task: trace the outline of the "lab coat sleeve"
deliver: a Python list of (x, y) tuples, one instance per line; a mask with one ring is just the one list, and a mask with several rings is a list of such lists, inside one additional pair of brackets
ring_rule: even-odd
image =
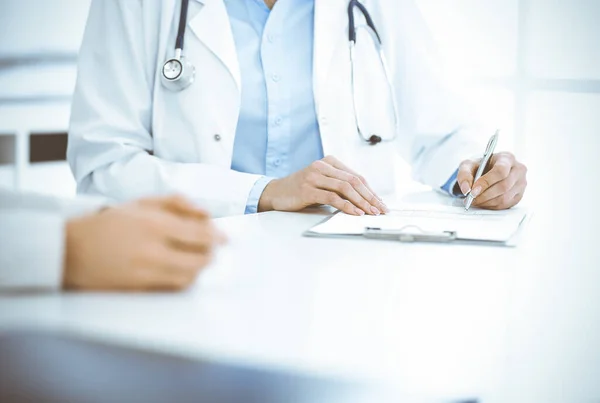
[(276, 178), (264, 176), (257, 181), (251, 191), (248, 197), (246, 205), (245, 214), (253, 214), (258, 212), (258, 207), (260, 199), (267, 185)]
[(482, 152), (485, 144), (481, 140), (480, 127), (476, 117), (469, 114), (466, 102), (453, 90), (439, 60), (432, 38), (423, 18), (414, 0), (386, 0), (385, 5), (395, 12), (382, 13), (382, 18), (386, 20), (385, 26), (391, 46), (385, 49), (389, 57), (399, 111), (399, 125), (398, 142), (400, 153), (413, 167), (413, 178), (440, 191), (443, 186), (454, 173), (462, 161)]
[(156, 46), (149, 46), (145, 38), (151, 34), (147, 30), (156, 30), (156, 23), (150, 24), (147, 13), (151, 6), (160, 9), (159, 2), (150, 2), (145, 10), (143, 1), (109, 0), (96, 0), (92, 3), (79, 58), (78, 78), (73, 100), (67, 157), (76, 179), (79, 193), (99, 194), (121, 201), (131, 200), (150, 195), (181, 194), (207, 210), (214, 216), (244, 214), (246, 203), (252, 188), (260, 176), (242, 173), (211, 164), (168, 160), (155, 155), (151, 131), (153, 107), (153, 90), (156, 68)]
[(0, 189), (0, 289), (34, 289), (57, 290), (61, 288), (65, 245), (65, 223), (68, 219), (95, 211), (107, 204), (107, 200), (92, 198), (63, 199), (52, 196), (16, 193)]
[(441, 186), (441, 189), (449, 195), (453, 197), (463, 197), (462, 193), (460, 192), (455, 192), (455, 187), (457, 182), (458, 172), (458, 168), (443, 186)]

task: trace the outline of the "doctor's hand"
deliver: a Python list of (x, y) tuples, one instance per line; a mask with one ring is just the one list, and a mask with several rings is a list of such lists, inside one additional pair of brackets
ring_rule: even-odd
[(200, 269), (209, 263), (214, 247), (224, 241), (222, 235), (216, 231), (205, 212), (196, 208), (180, 196), (145, 199), (125, 205), (107, 209), (98, 213), (69, 221), (66, 227), (66, 255), (64, 261), (63, 287), (71, 289), (143, 291), (148, 290), (180, 290), (190, 285), (195, 279)]
[(271, 181), (265, 188), (259, 201), (258, 210), (263, 211), (277, 210), (282, 211), (297, 211), (312, 205), (330, 205), (348, 214), (355, 215), (377, 215), (390, 211), (382, 201), (371, 189), (364, 178), (349, 168), (332, 156), (329, 156), (314, 162), (308, 167), (284, 178)]
[(502, 152), (493, 155), (490, 161), (488, 169), (480, 178), (477, 182), (473, 183), (474, 177), (480, 162), (479, 160), (467, 160), (462, 162), (459, 168), (457, 179), (457, 183), (461, 191), (465, 196), (470, 191), (474, 198), (472, 205), (480, 208), (498, 210), (511, 208), (520, 202), (523, 197), (527, 184), (526, 176), (527, 170), (525, 165), (517, 161), (513, 154), (506, 152)]

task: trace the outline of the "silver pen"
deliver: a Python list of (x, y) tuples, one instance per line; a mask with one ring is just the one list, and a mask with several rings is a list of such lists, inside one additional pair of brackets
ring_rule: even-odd
[[(482, 176), (490, 160), (493, 155), (496, 145), (498, 141), (499, 133), (497, 129), (493, 136), (489, 140), (482, 159), (479, 166), (474, 178), (474, 183)], [(465, 206), (465, 210), (469, 210), (474, 198), (469, 190), (466, 200)]]

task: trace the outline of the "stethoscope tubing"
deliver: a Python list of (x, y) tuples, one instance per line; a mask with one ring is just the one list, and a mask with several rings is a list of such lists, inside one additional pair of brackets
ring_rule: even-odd
[(180, 15), (176, 40), (176, 44), (175, 49), (180, 51), (182, 54), (184, 47), (184, 39), (187, 21), (187, 15), (189, 7), (189, 0), (181, 0), (181, 6)]

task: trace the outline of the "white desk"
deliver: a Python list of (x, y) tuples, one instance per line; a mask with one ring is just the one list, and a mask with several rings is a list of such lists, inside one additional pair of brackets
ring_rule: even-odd
[(274, 213), (217, 220), (231, 240), (193, 289), (181, 294), (155, 295), (88, 294), (0, 296), (0, 326), (5, 328), (33, 324), (69, 329), (138, 346), (297, 370), (357, 377), (390, 379), (411, 391), (425, 390), (442, 394), (479, 394), (485, 403), (597, 402), (600, 397), (600, 263), (597, 241), (585, 236), (594, 232), (595, 218), (573, 209), (568, 216), (553, 216), (554, 205), (539, 205), (519, 248), (480, 247), (417, 244), (405, 245), (392, 242), (301, 238), (300, 233), (323, 218), (323, 212)]

